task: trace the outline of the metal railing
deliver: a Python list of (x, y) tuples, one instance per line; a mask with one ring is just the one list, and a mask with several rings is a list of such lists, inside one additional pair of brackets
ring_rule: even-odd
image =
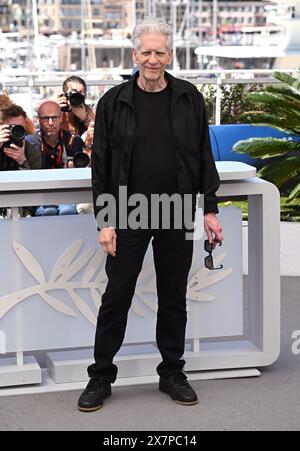
[[(258, 84), (262, 85), (275, 84), (281, 83), (272, 76), (274, 70), (190, 70), (188, 71), (183, 70), (179, 71), (169, 71), (176, 77), (188, 80), (196, 85), (206, 85), (215, 86), (215, 103), (214, 107), (215, 115), (215, 125), (221, 124), (221, 114), (222, 86), (242, 84), (253, 85)], [(69, 72), (51, 72), (39, 73), (29, 72), (25, 74), (16, 74), (11, 77), (0, 75), (0, 91), (7, 90), (10, 94), (23, 89), (28, 89), (28, 95), (26, 105), (22, 105), (26, 110), (28, 114), (34, 115), (36, 104), (44, 98), (51, 97), (61, 88), (63, 80), (72, 74)], [(111, 87), (126, 82), (122, 76), (130, 76), (132, 70), (125, 70), (101, 71), (99, 68), (99, 73), (93, 72), (76, 72), (75, 74), (85, 79), (89, 89), (89, 98), (97, 101), (104, 91)], [(299, 72), (295, 69), (286, 69), (279, 72), (290, 73), (299, 77)]]

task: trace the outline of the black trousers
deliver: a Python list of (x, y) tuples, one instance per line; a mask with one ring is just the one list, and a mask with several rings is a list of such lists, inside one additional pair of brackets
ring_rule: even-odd
[(158, 299), (158, 306), (156, 330), (156, 341), (163, 360), (157, 367), (158, 374), (163, 377), (167, 377), (182, 370), (185, 361), (181, 358), (184, 352), (186, 322), (187, 318), (186, 309), (186, 293), (188, 276), (192, 261), (193, 247), (193, 240), (186, 240), (185, 229), (175, 230), (144, 230), (118, 229), (117, 234), (117, 250), (115, 258), (108, 254), (105, 267), (108, 278), (106, 290), (102, 297), (102, 302), (99, 312), (96, 331), (94, 355), (95, 363), (87, 368), (90, 377), (99, 375), (113, 383), (117, 375), (117, 367), (113, 363), (113, 358), (120, 348), (124, 338), (128, 312), (134, 295), (137, 279), (142, 267), (143, 260), (150, 241), (152, 240)]

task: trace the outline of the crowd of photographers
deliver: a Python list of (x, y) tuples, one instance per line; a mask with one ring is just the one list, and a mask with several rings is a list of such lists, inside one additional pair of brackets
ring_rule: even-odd
[[(22, 107), (12, 102), (6, 94), (0, 95), (0, 171), (8, 171), (38, 169), (52, 169), (82, 167), (89, 166), (90, 162), (94, 131), (94, 125), (95, 113), (86, 103), (87, 85), (81, 77), (72, 76), (63, 81), (62, 92), (54, 99), (44, 99), (37, 108), (37, 116), (38, 124), (37, 129)], [(72, 214), (91, 212), (91, 205), (64, 205), (42, 206), (25, 210), (27, 214), (38, 216)], [(7, 211), (0, 208), (0, 218), (5, 217)]]

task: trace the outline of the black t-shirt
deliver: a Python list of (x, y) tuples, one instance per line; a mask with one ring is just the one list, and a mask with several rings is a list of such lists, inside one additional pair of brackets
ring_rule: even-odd
[(177, 192), (176, 165), (170, 116), (170, 87), (168, 86), (160, 92), (147, 92), (143, 90), (136, 84), (135, 95), (135, 103), (137, 115), (137, 125), (131, 158), (128, 188), (128, 194), (141, 193), (148, 196), (153, 193), (159, 194), (163, 193), (172, 194)]
[[(175, 220), (175, 216), (183, 222), (183, 199), (181, 196), (181, 206), (175, 208), (171, 201), (169, 207), (153, 207), (151, 211), (151, 194), (163, 194), (179, 196), (177, 185), (176, 160), (170, 113), (171, 98), (171, 94), (169, 85), (161, 91), (152, 93), (144, 91), (136, 84), (135, 93), (135, 103), (137, 115), (137, 124), (131, 158), (128, 186), (128, 196), (139, 193), (145, 195), (148, 200), (148, 228), (177, 228)], [(128, 207), (128, 213), (135, 209), (138, 205)], [(165, 225), (169, 223), (169, 227)], [(157, 226), (153, 225), (155, 222)]]

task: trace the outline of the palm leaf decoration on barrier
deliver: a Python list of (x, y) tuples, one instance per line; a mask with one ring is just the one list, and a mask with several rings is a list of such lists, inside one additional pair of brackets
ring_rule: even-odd
[[(96, 325), (98, 312), (101, 302), (101, 296), (106, 288), (105, 255), (101, 249), (90, 248), (78, 257), (83, 244), (83, 240), (79, 240), (71, 244), (58, 259), (53, 268), (48, 280), (42, 267), (35, 257), (23, 246), (16, 242), (12, 243), (14, 251), (26, 269), (38, 283), (37, 285), (0, 297), (0, 319), (13, 308), (24, 300), (38, 294), (51, 308), (62, 314), (73, 317), (77, 316), (75, 309), (48, 293), (55, 290), (65, 290), (76, 308), (91, 324)], [(153, 297), (156, 293), (156, 281), (153, 264), (148, 264), (142, 271), (139, 278), (140, 282), (136, 289), (136, 295), (141, 304), (134, 300), (132, 306), (132, 310), (141, 317), (145, 316), (143, 305), (147, 307), (153, 312), (157, 312), (157, 302), (153, 301)], [(202, 268), (188, 280), (187, 297), (191, 300), (197, 302), (213, 301), (215, 298), (211, 295), (204, 293), (203, 289), (226, 278), (232, 272), (232, 268), (224, 270), (212, 275), (206, 268)], [(92, 308), (78, 293), (79, 288), (89, 290), (92, 302)], [(81, 281), (75, 281), (71, 279), (84, 269)], [(220, 263), (225, 257), (225, 252), (215, 258), (216, 263)]]

